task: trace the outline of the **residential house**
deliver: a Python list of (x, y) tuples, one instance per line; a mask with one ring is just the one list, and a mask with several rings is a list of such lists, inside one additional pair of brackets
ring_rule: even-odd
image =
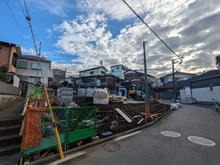
[(180, 92), (180, 98), (183, 103), (193, 103), (194, 100), (199, 103), (213, 103), (213, 100), (211, 99), (215, 99), (216, 101), (220, 101), (220, 70), (211, 70), (207, 72), (192, 78), (185, 81), (181, 81), (179, 84)]
[(46, 84), (46, 87), (48, 84), (48, 78), (51, 77), (52, 77), (51, 65), (51, 61), (47, 60), (47, 59), (32, 55), (23, 55), (18, 59), (17, 64), (17, 74), (20, 75), (23, 85), (26, 83), (36, 84), (40, 82)]
[(4, 42), (0, 41), (0, 66), (6, 66), (8, 69), (8, 74), (7, 72), (8, 77), (8, 81), (6, 81), (16, 87), (19, 87), (20, 78), (16, 75), (17, 66), (17, 59), (21, 57), (21, 53), (20, 46), (16, 44)]
[(128, 70), (131, 70), (125, 66), (121, 64), (118, 65), (110, 66), (110, 70), (111, 74), (116, 75), (114, 76), (121, 78), (119, 79), (124, 79), (124, 74), (122, 74)]
[[(139, 86), (143, 89), (145, 89), (145, 74), (141, 72), (139, 72), (135, 70), (129, 70), (125, 72), (124, 73), (124, 78), (123, 85), (127, 90), (128, 91), (134, 86)], [(151, 94), (155, 94), (156, 90), (158, 87), (158, 78), (155, 77), (155, 76), (148, 74), (147, 76), (149, 88), (147, 89), (150, 89)]]
[(53, 81), (62, 82), (65, 80), (66, 76), (66, 70), (54, 69), (52, 69), (53, 73)]
[(65, 80), (67, 82), (69, 87), (75, 87), (76, 83), (76, 77), (70, 76), (66, 78), (65, 78), (64, 82)]
[(102, 88), (106, 87), (113, 93), (115, 92), (116, 84), (115, 79), (116, 81), (116, 76), (115, 76), (111, 74), (107, 74), (107, 69), (103, 66), (99, 66), (99, 67), (88, 69), (81, 71), (79, 71), (79, 76), (80, 77), (76, 78), (76, 86), (80, 88), (86, 88), (90, 87), (94, 88), (95, 87)]
[(176, 94), (176, 96), (179, 96), (179, 82), (189, 79), (196, 76), (196, 74), (180, 72), (174, 72), (174, 75), (175, 79), (173, 83), (173, 74), (171, 73), (166, 75), (162, 77), (160, 77), (161, 83), (162, 84), (160, 88), (160, 89), (162, 93), (162, 97), (165, 99), (172, 99), (174, 95), (174, 91), (173, 89), (175, 84)]
[[(107, 74), (107, 70), (104, 66), (101, 66), (93, 68), (80, 71), (79, 72), (79, 76), (77, 80), (76, 78), (76, 85), (81, 86), (85, 83), (84, 80), (86, 77), (90, 77), (91, 78), (87, 78), (86, 83), (88, 86), (90, 82), (88, 81), (91, 81), (92, 83), (92, 77), (103, 76)], [(100, 83), (100, 79), (99, 78), (93, 79), (93, 81), (95, 81), (94, 83), (98, 85), (96, 86), (101, 86), (99, 85)]]
[(106, 74), (108, 70), (103, 66), (98, 66), (100, 67), (96, 67), (94, 68), (88, 69), (81, 71), (79, 71), (79, 77), (86, 77), (91, 76), (102, 75), (106, 75)]

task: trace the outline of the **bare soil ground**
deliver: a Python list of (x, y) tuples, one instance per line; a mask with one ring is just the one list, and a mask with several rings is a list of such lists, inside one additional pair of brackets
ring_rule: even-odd
[[(145, 116), (146, 110), (145, 106), (145, 102), (141, 101), (126, 101), (126, 103), (120, 102), (109, 103), (108, 105), (94, 105), (93, 102), (93, 98), (89, 97), (74, 97), (73, 100), (77, 105), (82, 106), (90, 106), (92, 105), (97, 107), (97, 121), (101, 121), (99, 122), (97, 130), (98, 134), (103, 134), (101, 133), (110, 131), (114, 133), (117, 133), (125, 131), (139, 126), (145, 124), (145, 120), (139, 121)], [(155, 101), (154, 101), (150, 103), (150, 111), (152, 116), (153, 114), (153, 118), (151, 121), (158, 117), (169, 110), (171, 106)], [(115, 109), (115, 108), (119, 108), (119, 109), (124, 111), (129, 117), (134, 121), (130, 123), (125, 120)]]

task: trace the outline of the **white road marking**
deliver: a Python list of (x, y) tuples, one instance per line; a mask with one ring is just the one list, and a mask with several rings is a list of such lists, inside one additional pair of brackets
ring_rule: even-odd
[(135, 131), (137, 132), (133, 132), (133, 133), (122, 136), (115, 139), (115, 141), (119, 141), (126, 138), (134, 135), (142, 132), (143, 131)]
[(87, 153), (84, 151), (79, 152), (74, 154), (69, 155), (62, 159), (60, 159), (49, 164), (52, 165), (56, 165), (64, 162), (72, 159), (85, 154)]
[(180, 137), (181, 135), (182, 134), (172, 131), (162, 131), (161, 134), (165, 136), (172, 137)]
[(215, 146), (216, 144), (216, 143), (208, 139), (196, 136), (191, 136), (187, 137), (188, 140), (194, 143), (207, 146)]

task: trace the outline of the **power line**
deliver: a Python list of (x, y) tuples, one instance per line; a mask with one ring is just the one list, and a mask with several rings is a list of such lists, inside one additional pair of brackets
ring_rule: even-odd
[(170, 40), (164, 32), (157, 23), (150, 13), (151, 12), (148, 12), (146, 8), (140, 0), (138, 0), (139, 2), (142, 6), (148, 15), (149, 15), (156, 25), (165, 36), (168, 40), (172, 46), (173, 46), (172, 42)]
[(24, 14), (25, 18), (26, 17), (25, 13), (21, 4), (20, 0), (18, 0), (19, 4), (23, 14)]
[[(26, 15), (23, 8), (21, 3), (20, 0), (18, 0), (20, 7), (25, 18), (26, 20)], [(33, 35), (36, 37), (39, 42), (40, 40), (39, 39), (36, 35), (36, 34)], [(27, 19), (26, 21), (28, 22)]]
[(154, 32), (154, 30), (150, 28), (150, 27), (136, 12), (127, 4), (128, 3), (124, 1), (126, 0), (122, 0), (132, 11), (143, 23), (147, 26), (150, 30), (163, 44), (175, 55), (181, 60), (182, 60), (182, 57), (181, 57), (174, 52), (160, 37), (155, 33), (157, 32)]
[(31, 31), (32, 37), (34, 43), (34, 47), (36, 52), (36, 56), (38, 54), (37, 51), (36, 40), (35, 42), (34, 34), (31, 23), (31, 18), (28, 12), (27, 5), (26, 6), (26, 1), (24, 0), (24, 4), (26, 11), (26, 15), (27, 13), (26, 18), (26, 19), (29, 25)]
[(16, 23), (23, 34), (25, 37), (26, 35), (19, 24), (16, 18), (11, 9), (6, 0), (5, 1), (5, 2), (7, 6), (13, 17), (16, 22)]

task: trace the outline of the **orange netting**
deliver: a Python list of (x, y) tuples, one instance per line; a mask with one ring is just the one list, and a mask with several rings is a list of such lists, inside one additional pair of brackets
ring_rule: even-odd
[(30, 107), (27, 111), (25, 115), (24, 124), (24, 129), (22, 134), (23, 134), (22, 138), (21, 149), (22, 151), (27, 149), (40, 146), (40, 143), (42, 139), (42, 134), (39, 129), (39, 120), (44, 113), (45, 113), (46, 109), (42, 110), (38, 110), (40, 109), (36, 107)]

